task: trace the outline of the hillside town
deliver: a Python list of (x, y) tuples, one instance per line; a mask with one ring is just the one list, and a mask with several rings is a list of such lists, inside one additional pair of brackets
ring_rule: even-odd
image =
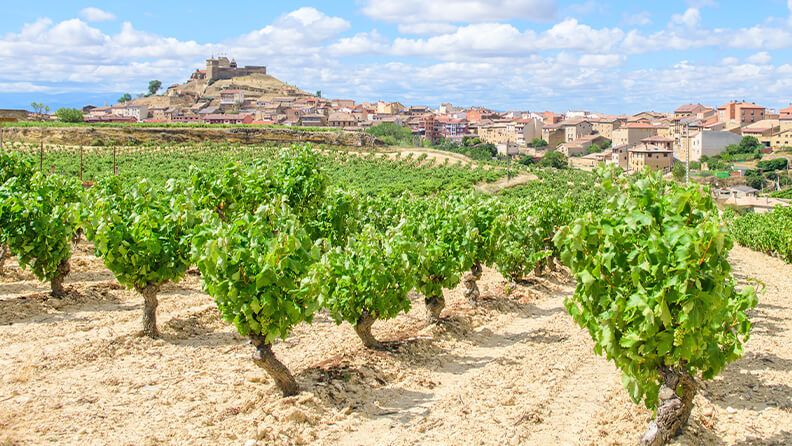
[[(233, 58), (213, 57), (206, 60), (205, 69), (195, 69), (187, 83), (172, 85), (161, 95), (151, 95), (108, 106), (85, 106), (82, 111), (86, 123), (178, 123), (240, 125), (273, 125), (303, 127), (329, 127), (351, 132), (363, 131), (385, 123), (411, 130), (413, 145), (434, 145), (440, 142), (461, 143), (464, 139), (475, 138), (482, 143), (495, 145), (499, 154), (541, 156), (549, 151), (558, 151), (568, 158), (571, 166), (589, 170), (601, 162), (617, 164), (628, 171), (638, 171), (646, 167), (670, 172), (675, 162), (692, 163), (697, 167), (704, 161), (720, 155), (730, 146), (737, 144), (745, 137), (754, 137), (764, 151), (792, 146), (792, 105), (777, 111), (747, 100), (732, 100), (721, 105), (683, 104), (671, 112), (646, 111), (630, 115), (610, 115), (591, 110), (548, 111), (518, 110), (499, 111), (483, 106), (460, 107), (445, 102), (438, 107), (380, 100), (376, 102), (360, 102), (350, 98), (331, 99), (302, 91), (269, 75), (266, 66), (239, 66)], [(730, 175), (741, 175), (742, 171), (737, 169)]]

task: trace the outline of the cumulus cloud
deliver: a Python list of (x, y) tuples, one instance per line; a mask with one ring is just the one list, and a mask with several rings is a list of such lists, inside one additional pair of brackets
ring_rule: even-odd
[(769, 64), (772, 59), (768, 52), (763, 51), (755, 54), (747, 58), (747, 62), (754, 64)]
[(615, 28), (596, 29), (580, 23), (575, 19), (565, 19), (544, 32), (538, 33), (532, 30), (521, 31), (511, 24), (497, 23), (487, 23), (473, 24), (457, 28), (454, 32), (426, 38), (398, 38), (393, 42), (392, 51), (395, 55), (436, 57), (443, 59), (461, 59), (477, 57), (498, 57), (524, 55), (539, 51), (564, 49), (597, 52), (607, 51), (618, 45), (623, 36), (623, 32)]
[(423, 35), (435, 35), (452, 33), (457, 30), (457, 26), (451, 24), (439, 22), (420, 22), (416, 23), (402, 23), (398, 25), (398, 30), (400, 34)]
[(445, 22), (482, 22), (517, 19), (525, 19), (541, 21), (551, 20), (555, 15), (557, 9), (556, 0), (451, 0), (437, 1), (415, 0), (365, 0), (362, 10), (368, 16), (375, 19), (398, 23), (410, 23), (425, 22), (428, 16), (432, 21)]
[(82, 18), (89, 22), (96, 22), (111, 21), (116, 19), (115, 15), (109, 12), (100, 9), (95, 7), (88, 7), (81, 10), (80, 14)]
[(680, 25), (685, 26), (689, 28), (694, 28), (698, 26), (701, 21), (701, 17), (699, 9), (695, 8), (688, 8), (684, 13), (680, 14), (674, 14), (671, 19), (671, 25)]
[(372, 54), (385, 52), (388, 47), (388, 43), (386, 39), (381, 36), (377, 30), (372, 30), (371, 32), (363, 33), (359, 33), (351, 37), (342, 38), (329, 46), (329, 50), (336, 55)]

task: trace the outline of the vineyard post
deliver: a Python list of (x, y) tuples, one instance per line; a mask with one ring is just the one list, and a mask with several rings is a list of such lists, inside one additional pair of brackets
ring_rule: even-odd
[(40, 163), (40, 171), (43, 171), (43, 166), (44, 150), (43, 139), (40, 143), (40, 149), (39, 153)]
[(4, 148), (3, 147), (3, 131), (4, 131), (3, 127), (0, 127), (0, 149)]
[(118, 173), (117, 167), (116, 156), (116, 146), (113, 146), (113, 173), (116, 177)]
[(84, 157), (84, 150), (83, 146), (80, 146), (80, 157), (79, 174), (79, 178), (81, 182), (83, 181), (83, 177)]

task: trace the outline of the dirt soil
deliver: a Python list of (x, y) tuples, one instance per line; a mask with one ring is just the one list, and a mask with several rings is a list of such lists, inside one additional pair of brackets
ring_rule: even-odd
[[(375, 352), (364, 350), (349, 324), (338, 326), (321, 313), (311, 326), (299, 326), (288, 339), (275, 345), (274, 351), (294, 373), (304, 392), (295, 397), (281, 398), (269, 378), (250, 360), (253, 348), (219, 317), (211, 298), (200, 291), (199, 276), (189, 275), (182, 283), (165, 287), (160, 297), (159, 322), (163, 337), (159, 341), (140, 337), (142, 298), (118, 285), (84, 243), (75, 255), (67, 282), (72, 294), (63, 300), (47, 299), (46, 287), (8, 261), (9, 273), (0, 282), (0, 445), (294, 445), (590, 445), (635, 444), (650, 418), (650, 412), (632, 403), (621, 385), (619, 373), (611, 363), (593, 353), (589, 335), (574, 324), (561, 304), (574, 287), (561, 276), (535, 279), (532, 284), (511, 286), (492, 270), (486, 270), (481, 284), (483, 303), (474, 309), (464, 300), (461, 288), (446, 292), (445, 320), (437, 326), (425, 323), (423, 304), (414, 296), (414, 310), (391, 321), (375, 323), (374, 334), (382, 340), (400, 341), (393, 352)], [(792, 445), (792, 266), (742, 248), (734, 248), (732, 259), (739, 278), (762, 280), (767, 288), (752, 316), (755, 326), (743, 359), (732, 364), (697, 396), (689, 426), (675, 444), (690, 445)]]

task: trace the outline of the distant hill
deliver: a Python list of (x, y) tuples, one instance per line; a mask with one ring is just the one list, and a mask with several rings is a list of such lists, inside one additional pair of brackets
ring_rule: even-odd
[(199, 102), (207, 102), (211, 105), (219, 105), (220, 93), (224, 90), (232, 89), (244, 91), (246, 99), (260, 99), (265, 101), (278, 97), (311, 97), (312, 95), (267, 74), (254, 74), (209, 82), (204, 79), (191, 79), (184, 83), (170, 86), (164, 94), (134, 99), (130, 104), (139, 105), (145, 105), (149, 107), (173, 107), (184, 108), (191, 107)]

